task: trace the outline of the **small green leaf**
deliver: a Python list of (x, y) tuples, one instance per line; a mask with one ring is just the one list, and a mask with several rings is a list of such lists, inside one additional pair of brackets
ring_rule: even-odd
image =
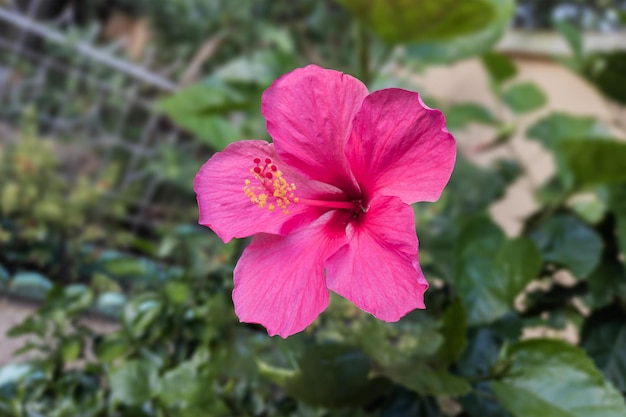
[(505, 55), (494, 52), (489, 52), (481, 56), (482, 62), (490, 76), (496, 83), (502, 83), (514, 77), (517, 73), (517, 67), (513, 61)]
[(495, 123), (495, 119), (491, 112), (487, 108), (475, 103), (460, 103), (450, 106), (445, 112), (447, 127), (451, 130), (456, 130), (464, 128), (469, 124), (473, 123), (490, 124)]
[(544, 261), (551, 262), (567, 268), (578, 278), (585, 278), (595, 269), (599, 262), (602, 253), (603, 243), (598, 233), (576, 218), (570, 215), (559, 215), (549, 219), (537, 229), (531, 233), (531, 237), (535, 242), (542, 254)]
[(345, 8), (372, 28), (382, 39), (392, 44), (399, 43), (444, 40), (472, 33), (481, 29), (493, 19), (495, 12), (488, 1), (480, 0), (466, 0), (461, 3), (450, 0), (405, 0), (392, 2), (385, 0), (336, 0)]
[(620, 391), (626, 392), (626, 312), (617, 305), (613, 305), (601, 310), (593, 312), (591, 316), (587, 318), (582, 329), (581, 346), (594, 361), (600, 370), (602, 370), (607, 379), (613, 383)]
[(554, 21), (554, 26), (561, 34), (566, 40), (572, 52), (577, 60), (582, 60), (583, 54), (583, 38), (581, 33), (576, 27), (564, 20)]
[(80, 338), (76, 337), (72, 337), (66, 339), (62, 341), (59, 347), (59, 351), (64, 363), (72, 362), (79, 358), (83, 348), (83, 342)]
[(112, 401), (134, 406), (141, 405), (150, 399), (160, 391), (161, 384), (158, 375), (158, 369), (153, 363), (145, 360), (131, 360), (112, 370), (109, 375), (109, 385), (111, 389), (112, 397)]
[(580, 187), (584, 187), (607, 184), (612, 184), (626, 182), (626, 143), (615, 140), (606, 139), (593, 141), (581, 140), (570, 140), (561, 144), (560, 151), (563, 155), (565, 163), (572, 173), (574, 177), (576, 185)]
[(626, 405), (621, 394), (607, 382), (582, 350), (559, 340), (536, 339), (519, 342), (506, 349), (502, 361), (507, 370), (502, 378), (491, 383), (499, 402), (516, 417), (536, 416), (549, 417), (612, 417), (626, 415)]
[(165, 287), (165, 292), (170, 302), (177, 305), (183, 305), (188, 299), (191, 293), (189, 285), (185, 283), (181, 282), (168, 282)]
[(503, 99), (507, 106), (515, 113), (527, 113), (538, 109), (545, 105), (547, 101), (543, 92), (533, 83), (521, 83), (512, 86), (503, 93)]
[(161, 312), (163, 307), (162, 302), (154, 295), (149, 293), (145, 293), (133, 299), (125, 306), (122, 318), (122, 321), (124, 325), (135, 338), (141, 337), (157, 319)]

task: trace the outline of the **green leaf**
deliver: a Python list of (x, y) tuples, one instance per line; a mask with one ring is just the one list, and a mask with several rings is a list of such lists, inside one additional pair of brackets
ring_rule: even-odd
[(142, 336), (158, 318), (163, 308), (162, 303), (155, 295), (148, 293), (139, 296), (133, 299), (125, 306), (122, 318), (123, 323), (126, 328), (136, 339)]
[(399, 368), (385, 370), (384, 375), (390, 378), (392, 381), (420, 394), (436, 396), (438, 395), (455, 396), (465, 395), (471, 391), (471, 386), (468, 381), (445, 370), (441, 369), (434, 369), (424, 363), (415, 363), (410, 366), (406, 366)]
[(38, 296), (42, 296), (52, 289), (53, 285), (51, 281), (48, 278), (37, 272), (19, 272), (13, 276), (10, 285), (10, 290), (26, 294)]
[(293, 370), (277, 368), (261, 363), (261, 372), (295, 398), (314, 405), (337, 406), (364, 403), (370, 399), (366, 394), (368, 390), (370, 362), (367, 356), (360, 350), (348, 346), (336, 344), (310, 345), (298, 360), (299, 369)]
[(621, 104), (626, 104), (626, 83), (623, 82), (623, 74), (626, 73), (626, 51), (619, 50), (609, 52), (596, 54), (589, 57), (585, 65), (583, 72), (587, 79), (592, 83), (605, 95)]
[(502, 359), (503, 363), (508, 369), (501, 379), (492, 382), (492, 387), (500, 403), (516, 417), (538, 416), (547, 417), (612, 417), (626, 415), (626, 405), (622, 396), (608, 383), (581, 349), (572, 346), (563, 341), (555, 340), (534, 339), (520, 342), (510, 346)]
[(561, 34), (564, 37), (577, 60), (582, 60), (583, 54), (583, 38), (581, 32), (573, 25), (564, 20), (554, 21), (554, 26)]
[(615, 218), (616, 224), (616, 228), (615, 232), (620, 250), (623, 256), (626, 257), (626, 184), (622, 185), (617, 185), (610, 187), (610, 191), (609, 206)]
[(112, 370), (109, 375), (109, 385), (111, 389), (112, 397), (112, 401), (134, 406), (141, 405), (150, 399), (160, 391), (161, 384), (158, 375), (158, 369), (153, 363), (145, 360), (130, 360), (132, 361), (123, 362), (121, 366)]
[(505, 315), (512, 309), (515, 298), (538, 273), (541, 265), (541, 256), (533, 242), (525, 238), (506, 240), (500, 230), (488, 220), (483, 219), (471, 223), (462, 230), (457, 255), (456, 292), (463, 299), (468, 315), (468, 323), (475, 324), (490, 322)]
[(545, 105), (547, 101), (543, 92), (533, 83), (520, 83), (510, 87), (509, 89), (504, 92), (502, 98), (507, 106), (515, 113), (527, 113), (538, 109)]
[(95, 341), (94, 346), (94, 352), (100, 361), (107, 363), (113, 362), (115, 360), (124, 356), (129, 350), (131, 348), (128, 340), (114, 333), (98, 337)]
[(492, 114), (487, 108), (475, 103), (460, 103), (450, 106), (445, 112), (447, 129), (456, 130), (464, 128), (469, 124), (473, 123), (488, 124), (494, 124), (496, 120)]
[(538, 140), (548, 149), (553, 151), (558, 150), (560, 142), (572, 139), (591, 139), (604, 138), (608, 136), (609, 130), (599, 121), (594, 117), (578, 116), (558, 112), (554, 112), (541, 119), (528, 129), (526, 134), (529, 138)]
[(596, 267), (599, 263), (602, 252), (603, 244), (602, 240), (598, 233), (576, 218), (570, 215), (558, 215), (549, 219), (531, 233), (531, 237), (535, 242), (542, 254), (544, 261), (553, 263), (567, 268), (578, 278), (586, 278)]
[(467, 320), (465, 310), (460, 299), (456, 299), (445, 311), (441, 320), (441, 327), (440, 331), (444, 339), (436, 355), (437, 359), (445, 366), (450, 365), (456, 361), (465, 348), (467, 342), (466, 338), (467, 326)]
[(594, 361), (597, 367), (604, 373), (605, 377), (615, 385), (621, 392), (626, 392), (626, 312), (616, 304), (601, 310), (595, 311), (586, 320), (583, 326), (581, 338), (581, 346)]
[(494, 52), (489, 52), (482, 55), (481, 59), (483, 64), (490, 76), (496, 83), (500, 84), (514, 77), (518, 71), (514, 62), (505, 55)]
[(72, 362), (79, 358), (83, 348), (83, 342), (80, 338), (76, 337), (72, 337), (66, 339), (62, 341), (59, 347), (59, 351), (62, 359), (64, 363)]
[(563, 155), (565, 163), (572, 173), (576, 184), (580, 187), (584, 187), (607, 184), (626, 182), (626, 143), (615, 140), (606, 139), (593, 141), (581, 140), (570, 140), (560, 146), (560, 151)]
[(587, 280), (589, 291), (585, 298), (585, 302), (594, 309), (604, 307), (613, 302), (617, 297), (626, 300), (626, 273), (623, 263), (612, 254), (606, 251), (600, 264), (589, 276)]
[(394, 1), (380, 0), (336, 0), (345, 8), (372, 28), (382, 39), (391, 44), (412, 42), (435, 41), (448, 39), (473, 33), (481, 29), (493, 19), (495, 12), (488, 1), (481, 0), (466, 0), (461, 3), (450, 0), (398, 0)]
[(527, 130), (526, 135), (531, 139), (540, 141), (544, 147), (553, 153), (559, 177), (568, 187), (573, 185), (573, 177), (561, 151), (563, 142), (575, 139), (593, 140), (608, 137), (609, 133), (609, 129), (593, 117), (574, 116), (569, 114), (556, 112), (549, 115), (541, 119)]
[(406, 51), (409, 57), (414, 59), (419, 63), (451, 63), (455, 61), (484, 53), (491, 49), (497, 42), (508, 27), (515, 12), (516, 1), (512, 0), (485, 0), (491, 6), (494, 12), (489, 22), (474, 32), (459, 36), (449, 40), (441, 40), (429, 42), (421, 42), (407, 47)]
[(188, 361), (181, 364), (165, 373), (162, 379), (162, 388), (159, 398), (171, 407), (175, 406), (182, 410), (187, 410), (210, 404), (215, 401), (212, 386), (212, 379), (206, 371), (199, 370), (194, 361)]

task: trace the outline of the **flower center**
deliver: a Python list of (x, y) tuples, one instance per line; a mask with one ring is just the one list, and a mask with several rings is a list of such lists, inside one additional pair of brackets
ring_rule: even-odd
[(274, 212), (279, 207), (285, 215), (289, 213), (288, 207), (292, 204), (297, 203), (332, 209), (340, 209), (352, 211), (354, 217), (358, 217), (360, 214), (368, 211), (369, 207), (363, 200), (359, 199), (348, 201), (319, 200), (300, 198), (295, 196), (296, 184), (287, 182), (277, 165), (269, 158), (262, 159), (258, 157), (253, 160), (254, 166), (249, 170), (255, 180), (245, 179), (245, 184), (243, 191), (253, 204), (257, 204), (259, 208), (267, 208), (270, 212)]
[(250, 199), (253, 204), (257, 204), (259, 208), (267, 208), (271, 213), (278, 207), (282, 209), (283, 213), (288, 214), (288, 206), (293, 203), (298, 203), (299, 198), (295, 196), (296, 185), (293, 183), (289, 184), (283, 177), (283, 174), (269, 157), (262, 160), (258, 157), (253, 160), (255, 166), (249, 171), (258, 182), (257, 185), (253, 185), (250, 179), (245, 180), (244, 192)]

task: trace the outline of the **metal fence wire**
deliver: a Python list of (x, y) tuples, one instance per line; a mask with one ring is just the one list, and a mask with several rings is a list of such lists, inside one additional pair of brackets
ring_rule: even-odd
[[(98, 31), (72, 27), (71, 7), (53, 21), (37, 20), (37, 9), (48, 0), (15, 1), (7, 3), (0, 0), (0, 125), (4, 125), (5, 132), (14, 132), (25, 108), (34, 107), (40, 132), (47, 138), (63, 143), (69, 142), (74, 148), (85, 150), (91, 156), (90, 175), (104, 173), (113, 163), (120, 165), (117, 183), (113, 188), (111, 198), (132, 189), (134, 206), (128, 220), (134, 227), (155, 220), (146, 212), (154, 212), (155, 200), (163, 180), (155, 174), (154, 161), (161, 146), (184, 146), (185, 134), (174, 127), (155, 109), (155, 99), (175, 90), (177, 84), (151, 69), (150, 53), (143, 54), (146, 58), (139, 64), (116, 55), (121, 46), (102, 43), (98, 38)], [(68, 166), (72, 167), (72, 161), (66, 161)]]

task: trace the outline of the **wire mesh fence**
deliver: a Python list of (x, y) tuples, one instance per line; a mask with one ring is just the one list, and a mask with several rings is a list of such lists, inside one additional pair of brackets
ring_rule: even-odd
[(117, 169), (116, 181), (111, 190), (111, 199), (125, 193), (133, 193), (132, 210), (127, 220), (133, 227), (156, 220), (147, 212), (154, 212), (158, 190), (163, 182), (154, 161), (158, 159), (161, 146), (185, 146), (185, 135), (160, 115), (155, 105), (156, 99), (176, 89), (176, 84), (163, 75), (151, 70), (151, 54), (147, 51), (142, 62), (132, 62), (115, 52), (120, 50), (120, 43), (102, 41), (99, 28), (77, 28), (72, 25), (72, 8), (68, 7), (61, 15), (51, 20), (42, 21), (38, 12), (46, 0), (33, 0), (29, 2), (0, 2), (0, 107), (0, 136), (17, 139), (16, 129), (24, 109), (32, 108), (35, 114), (39, 131), (44, 136), (58, 143), (63, 162), (64, 175), (72, 176), (78, 172), (97, 177), (112, 169)]

